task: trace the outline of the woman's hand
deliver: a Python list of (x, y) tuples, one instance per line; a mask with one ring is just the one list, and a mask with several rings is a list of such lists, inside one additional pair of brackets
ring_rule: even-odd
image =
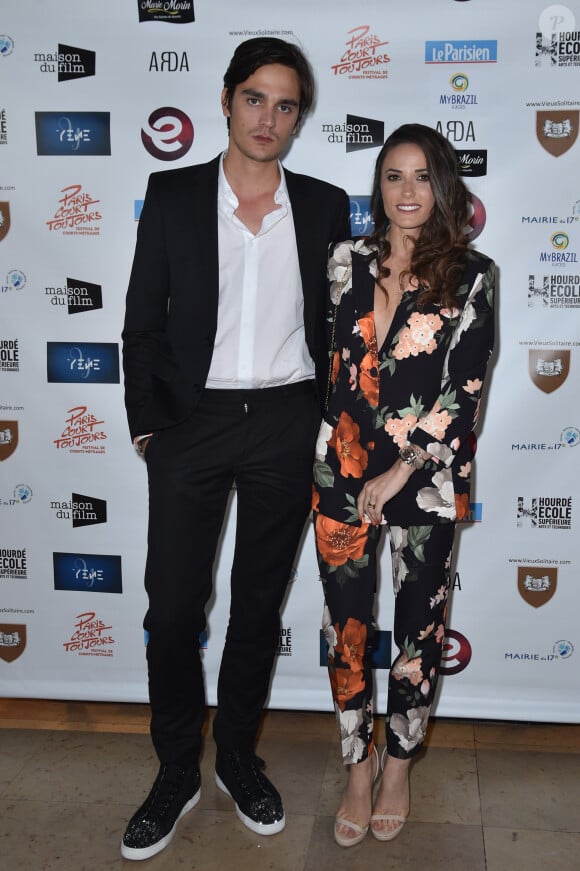
[(380, 524), (382, 519), (382, 507), (402, 490), (413, 473), (413, 468), (398, 458), (393, 465), (384, 473), (366, 482), (357, 499), (357, 507), (359, 518), (375, 524)]

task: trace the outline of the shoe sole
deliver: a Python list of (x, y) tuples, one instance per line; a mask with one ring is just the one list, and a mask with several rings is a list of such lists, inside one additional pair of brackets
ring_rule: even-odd
[(173, 827), (169, 833), (154, 844), (148, 847), (140, 848), (132, 848), (125, 845), (123, 840), (121, 844), (121, 853), (124, 858), (136, 861), (144, 860), (152, 857), (163, 850), (171, 841), (174, 835), (178, 823), (182, 817), (196, 806), (200, 799), (201, 795), (201, 787), (189, 801), (185, 804), (175, 822)]
[(217, 786), (234, 801), (237, 816), (244, 825), (256, 834), (265, 835), (273, 835), (282, 831), (285, 827), (285, 815), (280, 821), (269, 824), (262, 824), (258, 823), (242, 812), (229, 790), (216, 772), (215, 777)]

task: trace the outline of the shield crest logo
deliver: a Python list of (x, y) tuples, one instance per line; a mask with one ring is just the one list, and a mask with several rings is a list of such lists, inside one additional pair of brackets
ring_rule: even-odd
[(23, 652), (26, 646), (26, 625), (22, 624), (0, 624), (0, 658), (7, 662), (11, 662), (18, 658)]
[(530, 605), (535, 608), (540, 607), (548, 602), (554, 596), (557, 585), (557, 575), (558, 571), (556, 567), (522, 566), (518, 566), (518, 590), (522, 598)]
[(2, 241), (8, 233), (10, 226), (10, 206), (9, 202), (5, 201), (0, 201), (0, 241)]
[(560, 156), (570, 149), (577, 139), (580, 110), (537, 111), (536, 116), (536, 135), (539, 142), (546, 151), (556, 157)]
[(0, 420), (0, 461), (3, 461), (12, 455), (16, 449), (18, 442), (18, 421), (12, 421)]
[(561, 349), (540, 349), (529, 351), (529, 374), (534, 384), (545, 393), (552, 393), (561, 386), (568, 376), (570, 365), (570, 351)]

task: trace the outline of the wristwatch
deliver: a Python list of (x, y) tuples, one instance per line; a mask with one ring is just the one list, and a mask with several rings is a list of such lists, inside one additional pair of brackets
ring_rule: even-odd
[(414, 445), (409, 444), (400, 449), (399, 454), (399, 458), (406, 464), (410, 466), (415, 470), (418, 470), (424, 467), (426, 461), (419, 453), (418, 449)]

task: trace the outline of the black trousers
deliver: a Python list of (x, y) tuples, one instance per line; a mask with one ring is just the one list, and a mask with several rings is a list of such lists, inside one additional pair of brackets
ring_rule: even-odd
[(197, 762), (201, 747), (201, 729), (205, 712), (205, 693), (198, 639), (206, 624), (205, 607), (212, 591), (213, 561), (232, 483), (237, 489), (236, 541), (232, 567), (230, 613), (218, 681), (218, 709), (214, 722), (214, 737), (219, 747), (252, 750), (266, 698), (280, 629), (279, 614), (310, 505), (313, 455), (320, 415), (313, 381), (262, 390), (206, 391), (190, 420), (154, 434), (146, 449), (149, 484), (149, 529), (145, 584), (150, 604), (143, 624), (149, 635), (147, 648), (152, 740), (161, 762)]

